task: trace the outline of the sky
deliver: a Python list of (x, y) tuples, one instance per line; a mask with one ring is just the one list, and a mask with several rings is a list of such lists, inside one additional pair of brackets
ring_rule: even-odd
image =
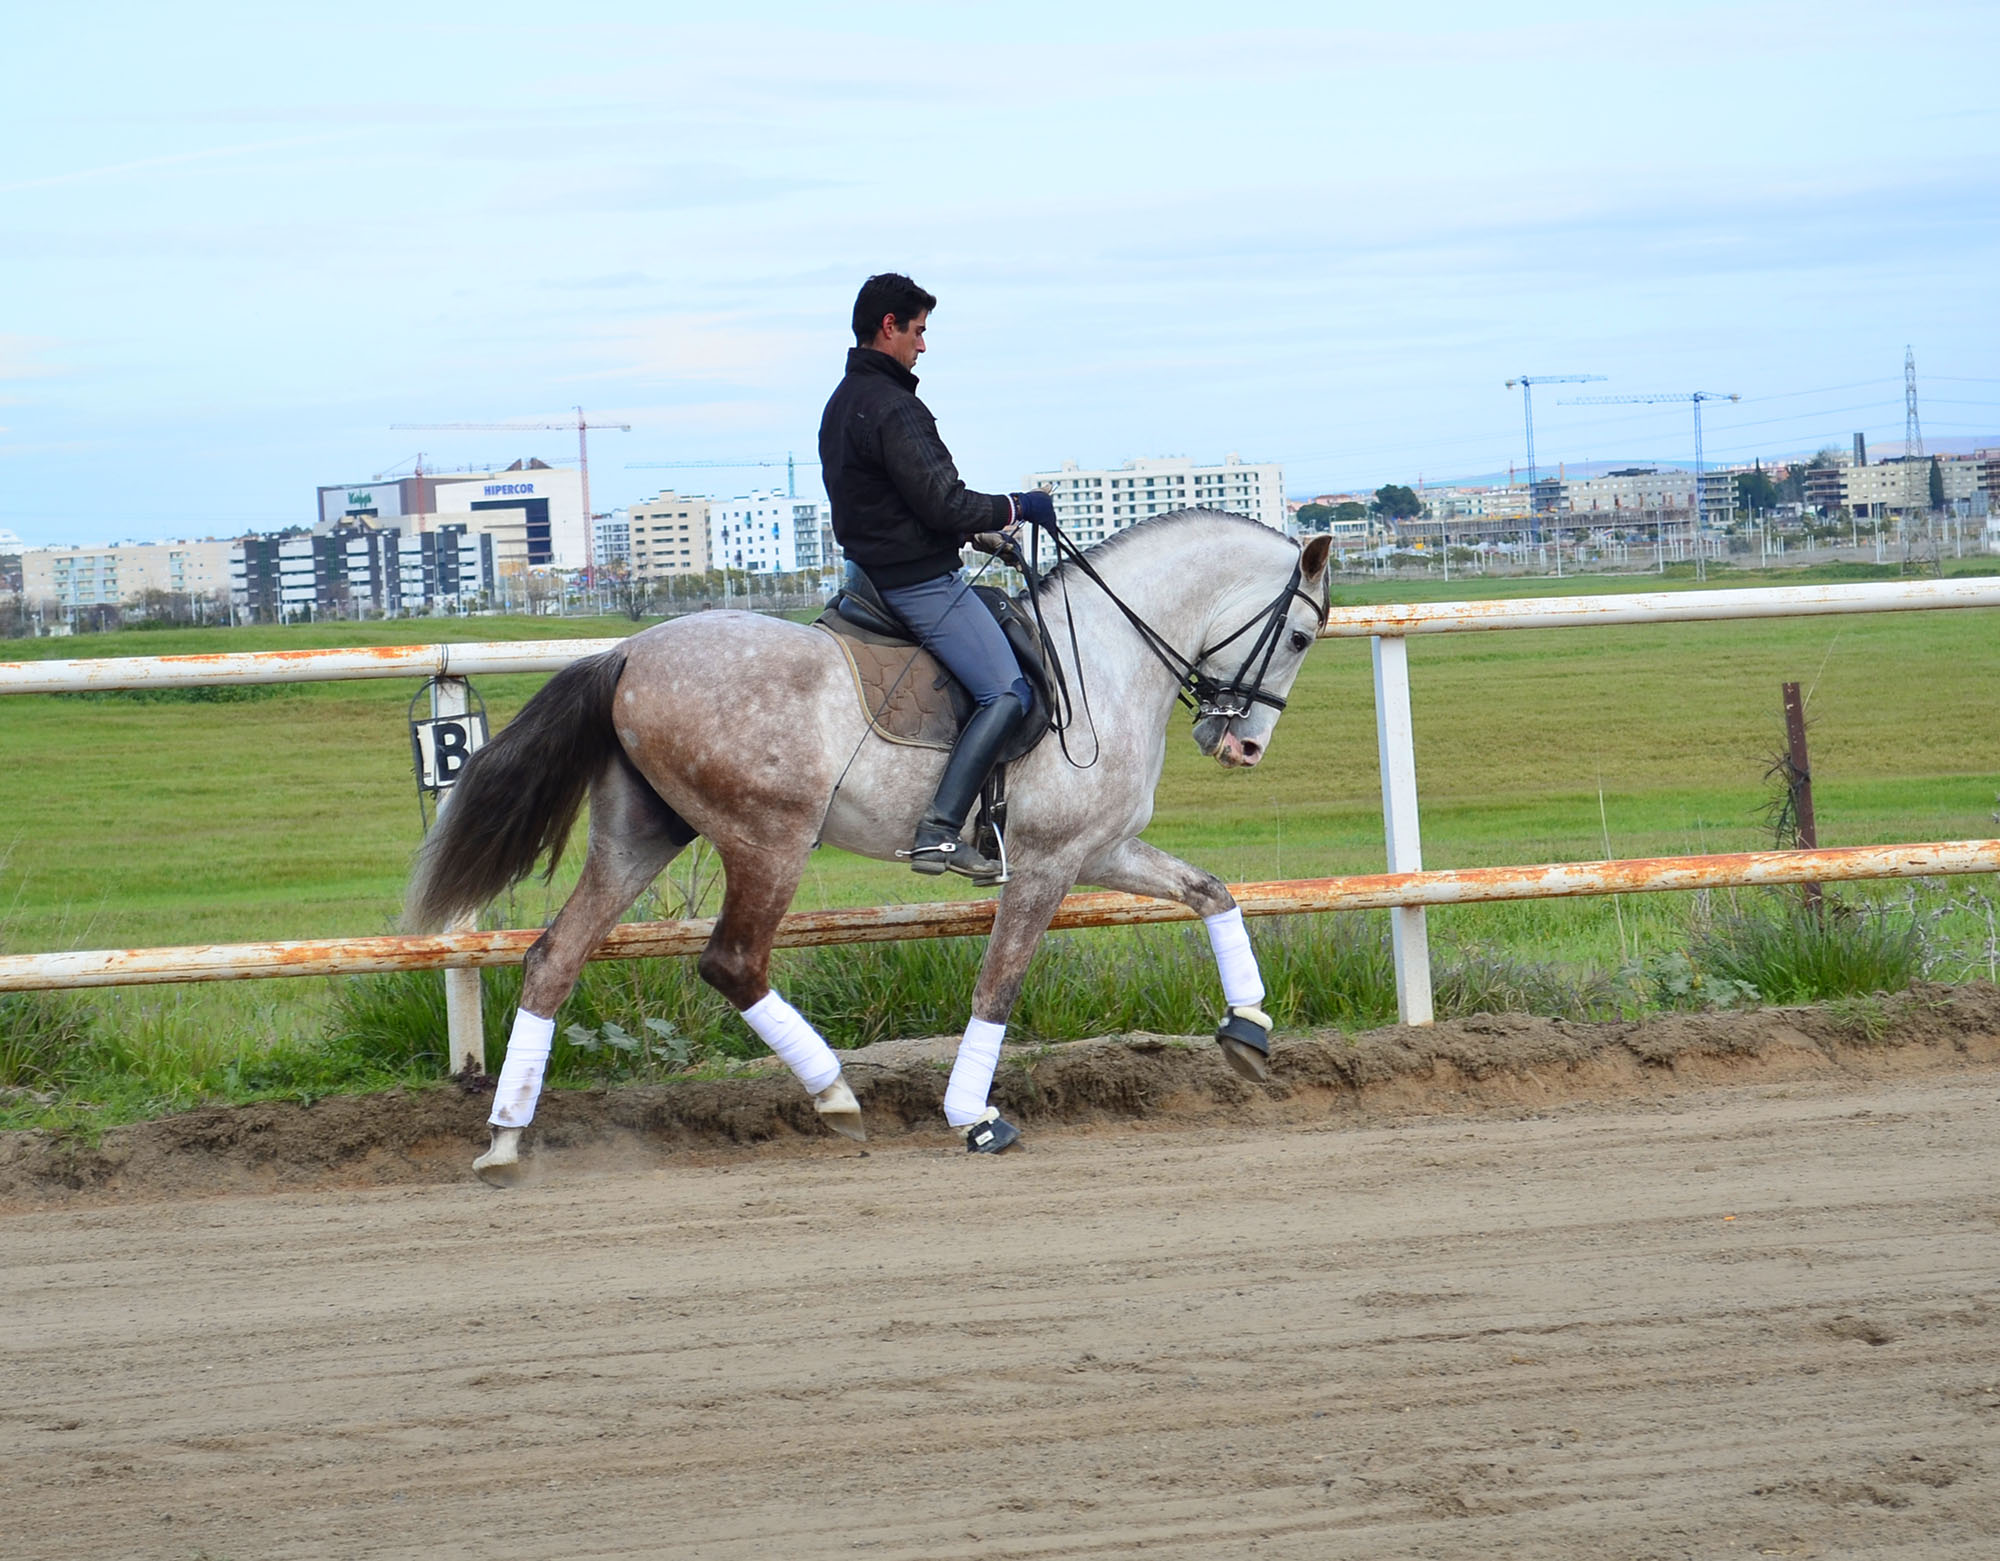
[(901, 269), (938, 295), (921, 389), (971, 485), (1001, 491), (1068, 458), (1091, 467), (1155, 454), (1282, 461), (1292, 496), (1524, 467), (1520, 374), (1602, 374), (1602, 384), (1544, 386), (1535, 399), (1537, 462), (1692, 458), (1688, 404), (1563, 406), (1571, 394), (1739, 393), (1703, 410), (1708, 459), (1776, 458), (1867, 435), (1874, 451), (1902, 440), (1904, 348), (1914, 349), (1928, 441), (2000, 440), (2000, 8), (1989, 1), (1443, 4), (762, 4), (549, 4), (125, 5), (10, 6), (0, 127), (0, 525), (30, 545), (236, 533), (312, 522), (315, 487), (403, 469), (575, 458), (574, 434), (393, 431), (390, 424), (589, 419), (632, 428), (592, 436), (593, 507), (783, 480), (772, 468), (641, 469), (636, 463), (810, 458), (862, 276)]

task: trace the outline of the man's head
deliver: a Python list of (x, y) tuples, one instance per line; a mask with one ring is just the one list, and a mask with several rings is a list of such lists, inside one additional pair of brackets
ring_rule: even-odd
[(897, 360), (905, 369), (912, 369), (919, 354), (926, 350), (924, 339), (928, 315), (938, 300), (908, 277), (897, 273), (884, 273), (869, 277), (856, 298), (852, 322), (857, 345), (880, 351)]

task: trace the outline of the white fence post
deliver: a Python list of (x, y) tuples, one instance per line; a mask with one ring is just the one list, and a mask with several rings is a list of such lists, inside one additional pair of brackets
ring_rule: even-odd
[[(1422, 861), (1406, 641), (1402, 636), (1372, 638), (1379, 758), (1389, 872), (1422, 872)], [(1392, 941), (1400, 1022), (1410, 1025), (1430, 1025), (1434, 1016), (1425, 909), (1419, 905), (1391, 909)]]
[[(453, 1075), (484, 1073), (484, 1049), (482, 975), (476, 968), (446, 968), (443, 973), (447, 1007), (448, 1072)], [(466, 715), (470, 712), (469, 685), (464, 678), (440, 676), (431, 682), (431, 708), (433, 717)], [(476, 916), (465, 916), (449, 924), (444, 931), (467, 931), (476, 929)], [(447, 789), (439, 794), (438, 813), (440, 817), (451, 801), (453, 790)]]

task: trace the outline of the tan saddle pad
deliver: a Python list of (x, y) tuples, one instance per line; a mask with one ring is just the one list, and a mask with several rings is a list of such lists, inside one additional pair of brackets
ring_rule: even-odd
[(875, 734), (893, 743), (949, 751), (955, 744), (958, 732), (949, 675), (931, 653), (905, 645), (871, 643), (846, 632), (835, 633), (822, 628), (841, 650), (852, 675), (857, 695)]

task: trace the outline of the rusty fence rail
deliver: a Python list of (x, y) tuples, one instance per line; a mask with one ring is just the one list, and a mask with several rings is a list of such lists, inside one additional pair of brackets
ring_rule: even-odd
[[(1436, 872), (1423, 871), (1406, 642), (1413, 635), (1969, 608), (2000, 608), (2000, 578), (1972, 578), (1334, 608), (1323, 637), (1372, 640), (1388, 874), (1239, 886), (1247, 914), (1390, 908), (1400, 1019), (1425, 1024), (1433, 1017), (1425, 906), (1435, 904), (1779, 883), (2000, 872), (2000, 842), (1986, 840), (1796, 852), (1768, 852)], [(478, 1066), (478, 968), (518, 962), (536, 932), (455, 930), (439, 935), (0, 956), (0, 990), (442, 968), (447, 972), (454, 1066)], [(547, 673), (619, 642), (589, 639), (0, 663), (0, 694), (421, 677), (458, 685), (471, 674)], [(783, 922), (779, 943), (797, 946), (979, 934), (991, 924), (990, 901), (798, 913)], [(1183, 920), (1192, 914), (1177, 905), (1120, 895), (1071, 895), (1057, 916), (1057, 928)], [(687, 954), (699, 949), (713, 923), (693, 921), (620, 926), (594, 957), (615, 958)]]
[[(1247, 917), (1794, 883), (2000, 873), (2000, 839), (1962, 842), (1720, 854), (1365, 875), (1232, 885)], [(540, 932), (517, 929), (452, 933), (0, 956), (0, 991), (304, 976), (346, 975), (427, 969), (483, 969), (519, 963)], [(989, 932), (996, 902), (990, 899), (793, 913), (782, 919), (775, 942), (781, 947), (811, 947), (982, 935)], [(1068, 895), (1052, 921), (1052, 930), (1192, 921), (1195, 912), (1177, 903), (1117, 893)], [(713, 918), (619, 924), (591, 956), (598, 960), (686, 956), (700, 952), (716, 924)]]

